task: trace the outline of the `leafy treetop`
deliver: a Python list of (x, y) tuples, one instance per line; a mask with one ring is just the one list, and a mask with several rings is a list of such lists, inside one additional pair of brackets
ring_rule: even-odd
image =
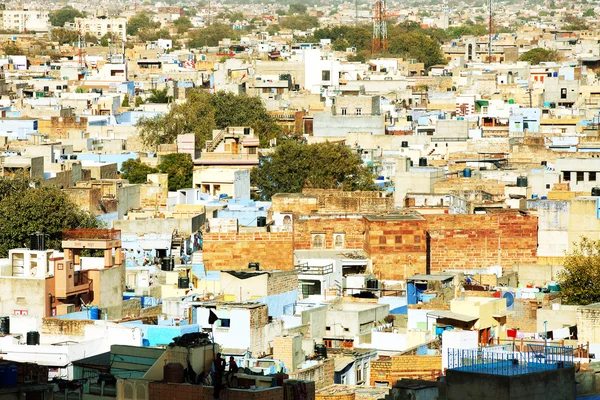
[(560, 285), (560, 291), (563, 302), (567, 304), (578, 305), (585, 305), (600, 302), (600, 241), (582, 237), (579, 242), (574, 243), (573, 249), (567, 256), (564, 262), (564, 268), (559, 274), (558, 281)]

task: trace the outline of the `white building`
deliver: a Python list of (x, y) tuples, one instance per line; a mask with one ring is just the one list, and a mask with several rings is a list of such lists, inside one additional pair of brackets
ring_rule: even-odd
[(126, 28), (127, 18), (111, 18), (101, 17), (99, 18), (75, 18), (75, 28), (78, 29), (80, 28), (83, 35), (89, 33), (99, 38), (110, 32), (114, 34), (124, 42), (126, 39)]
[(26, 29), (29, 32), (47, 32), (49, 24), (49, 12), (40, 10), (1, 10), (0, 12), (2, 16), (2, 29), (6, 31), (13, 31), (21, 33), (25, 32)]

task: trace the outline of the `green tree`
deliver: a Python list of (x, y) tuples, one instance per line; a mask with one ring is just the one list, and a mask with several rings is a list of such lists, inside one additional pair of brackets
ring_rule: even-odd
[(566, 257), (564, 264), (564, 269), (558, 274), (558, 281), (560, 285), (560, 292), (563, 302), (567, 304), (578, 305), (585, 305), (600, 302), (600, 241), (596, 241), (582, 236), (579, 242), (574, 243), (573, 249)]
[(188, 17), (180, 17), (173, 22), (175, 27), (176, 28), (178, 33), (184, 33), (188, 31), (189, 29), (193, 27), (193, 25)]
[(319, 27), (319, 22), (316, 17), (305, 14), (301, 14), (297, 15), (291, 16), (281, 19), (279, 23), (282, 29), (300, 30), (304, 31), (309, 29)]
[(150, 13), (143, 11), (134, 16), (130, 18), (127, 24), (127, 34), (132, 36), (137, 34), (140, 29), (155, 29), (160, 27), (160, 23), (153, 21)]
[(98, 42), (98, 38), (94, 35), (88, 32), (85, 33), (84, 39), (86, 43), (96, 43)]
[(59, 27), (64, 27), (65, 24), (74, 22), (75, 18), (80, 18), (85, 17), (83, 13), (71, 7), (65, 7), (61, 9), (54, 12), (50, 13), (49, 20), (52, 26)]
[(593, 8), (589, 8), (583, 13), (583, 17), (593, 17), (595, 16), (595, 12)]
[(81, 227), (90, 228), (98, 226), (98, 221), (87, 213), (79, 209), (66, 193), (57, 188), (43, 185), (39, 182), (30, 181), (27, 177), (22, 176), (13, 178), (7, 177), (0, 178), (0, 239), (0, 257), (7, 257), (9, 249), (20, 248), (28, 246), (30, 234), (37, 231), (42, 231), (49, 235), (47, 244), (50, 249), (61, 249), (61, 235), (63, 230)]
[(532, 65), (537, 65), (543, 62), (559, 61), (560, 58), (558, 54), (555, 50), (549, 50), (542, 48), (534, 48), (521, 55), (519, 59), (521, 61), (528, 61)]
[(173, 104), (169, 112), (164, 115), (160, 115), (150, 118), (142, 118), (138, 121), (137, 126), (142, 142), (145, 146), (152, 148), (156, 148), (161, 144), (170, 144), (175, 142), (178, 134), (194, 133), (196, 138), (196, 142), (199, 147), (203, 147), (206, 140), (212, 137), (212, 130), (216, 129), (214, 117), (214, 108), (210, 103), (210, 94), (203, 91), (193, 91), (187, 95), (186, 102), (179, 104)]
[(100, 45), (104, 47), (108, 47), (110, 43), (115, 43), (119, 38), (117, 34), (110, 32), (105, 33), (100, 39)]
[(185, 188), (192, 188), (193, 172), (194, 165), (190, 154), (184, 153), (174, 153), (163, 156), (161, 162), (158, 166), (159, 172), (168, 174), (168, 181), (169, 191), (174, 191)]
[(77, 42), (78, 38), (78, 35), (76, 31), (70, 30), (63, 28), (54, 28), (51, 32), (51, 40), (58, 42), (60, 45), (67, 44), (71, 44)]
[(132, 184), (138, 184), (147, 183), (147, 174), (157, 173), (158, 169), (149, 166), (141, 162), (142, 161), (138, 158), (134, 159), (130, 159), (122, 163), (121, 172), (121, 177), (128, 180)]
[(293, 3), (289, 5), (289, 10), (288, 15), (301, 14), (306, 14), (307, 10), (307, 6), (305, 4), (297, 3)]
[(188, 32), (189, 40), (189, 48), (201, 48), (205, 46), (209, 46), (211, 47), (218, 46), (219, 42), (225, 38), (239, 39), (239, 33), (233, 30), (230, 25), (216, 23), (201, 29), (193, 30)]
[(151, 94), (149, 98), (148, 97), (148, 102), (157, 104), (162, 103), (168, 103), (170, 99), (168, 95), (168, 89), (166, 86), (165, 88), (161, 90), (153, 89), (151, 90)]
[(372, 173), (362, 162), (360, 156), (345, 145), (326, 142), (322, 143), (309, 144), (299, 143), (293, 140), (287, 140), (275, 148), (274, 153), (262, 160), (260, 165), (251, 171), (251, 183), (259, 188), (260, 199), (270, 200), (273, 195), (279, 193), (299, 193), (306, 187), (328, 189), (359, 190), (375, 190)]
[(127, 94), (125, 94), (122, 102), (121, 107), (130, 107), (130, 102), (129, 95)]
[(195, 90), (189, 93), (185, 102), (173, 105), (168, 113), (150, 118), (141, 118), (138, 122), (137, 127), (142, 141), (147, 147), (154, 148), (161, 144), (174, 143), (178, 134), (187, 133), (195, 133), (196, 143), (199, 148), (204, 147), (204, 143), (211, 138), (213, 129), (223, 129), (229, 126), (250, 126), (258, 134), (262, 146), (267, 146), (270, 140), (278, 137), (283, 133), (280, 127), (267, 111), (261, 100), (257, 97), (220, 92), (213, 94), (203, 91)]
[(141, 97), (137, 96), (135, 99), (135, 106), (136, 108), (141, 106), (143, 103), (143, 101)]
[(20, 55), (24, 54), (23, 49), (14, 42), (13, 41), (9, 41), (4, 45), (2, 46), (2, 50), (5, 55)]
[(286, 11), (282, 9), (278, 9), (275, 11), (276, 15), (281, 16), (282, 16), (286, 15)]

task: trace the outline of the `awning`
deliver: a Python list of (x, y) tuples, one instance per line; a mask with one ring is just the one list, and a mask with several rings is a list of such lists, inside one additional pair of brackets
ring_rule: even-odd
[(478, 320), (480, 318), (467, 315), (456, 313), (449, 311), (445, 311), (433, 311), (428, 313), (427, 316), (438, 318), (450, 319), (459, 321), (464, 322), (470, 322)]

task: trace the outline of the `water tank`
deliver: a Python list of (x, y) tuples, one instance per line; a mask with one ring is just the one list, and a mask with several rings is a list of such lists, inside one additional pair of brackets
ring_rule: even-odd
[(35, 331), (28, 331), (26, 337), (26, 341), (27, 345), (39, 345), (40, 341), (40, 336), (39, 332)]
[(471, 178), (471, 174), (472, 172), (470, 168), (464, 168), (463, 172), (463, 176), (466, 178)]
[(600, 196), (600, 187), (593, 187), (591, 190), (591, 196)]
[(521, 176), (517, 177), (517, 187), (528, 187), (528, 178), (525, 176)]
[(427, 158), (423, 157), (419, 158), (419, 166), (422, 167), (426, 167), (427, 165)]
[(547, 166), (547, 161), (541, 161), (541, 165), (543, 166)]
[(98, 306), (93, 306), (88, 309), (89, 318), (92, 320), (99, 320), (99, 310)]
[(184, 277), (180, 276), (179, 278), (178, 276), (178, 289), (187, 289), (189, 288), (190, 280), (188, 277)]
[(39, 251), (47, 250), (46, 249), (46, 237), (44, 233), (40, 232), (36, 232), (31, 234), (30, 235), (30, 250)]
[(265, 227), (266, 225), (266, 217), (264, 216), (258, 216), (257, 219), (257, 227)]
[(259, 271), (260, 267), (260, 263), (258, 262), (251, 262), (249, 263), (248, 264), (248, 269), (252, 269), (256, 271)]
[(401, 147), (404, 148), (408, 148), (408, 141), (402, 141), (401, 143)]
[(170, 257), (166, 257), (161, 260), (161, 270), (166, 271), (172, 271), (174, 266), (174, 259)]
[(245, 134), (243, 135), (249, 135), (250, 133), (250, 128), (248, 127), (244, 127), (243, 133)]
[(368, 279), (366, 282), (366, 288), (373, 289), (378, 289), (378, 283), (377, 279)]
[(408, 115), (407, 118), (407, 122), (411, 122), (413, 121), (413, 117), (412, 115)]
[(164, 382), (173, 383), (185, 383), (185, 377), (184, 368), (181, 363), (169, 363), (164, 366), (163, 370), (164, 378), (163, 377)]
[(315, 346), (314, 350), (316, 355), (323, 358), (327, 358), (327, 347), (324, 345), (326, 344), (315, 344)]
[(10, 334), (10, 318), (7, 316), (3, 316), (5, 317), (0, 317), (0, 335), (6, 335)]

